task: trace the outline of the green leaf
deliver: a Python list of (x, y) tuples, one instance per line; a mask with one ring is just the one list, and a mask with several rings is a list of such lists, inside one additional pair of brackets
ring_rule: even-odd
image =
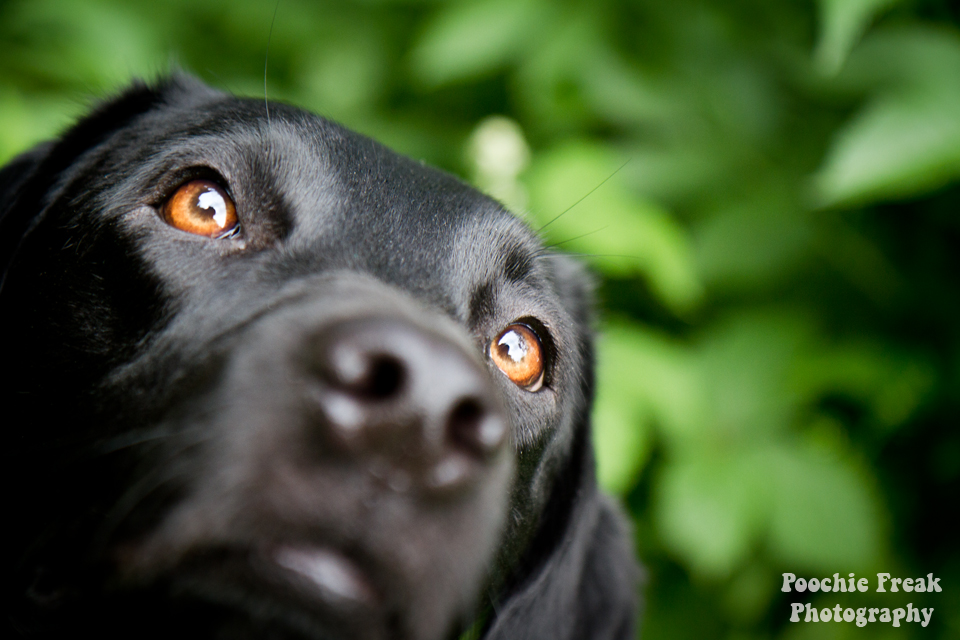
[(814, 236), (814, 227), (806, 216), (798, 215), (797, 207), (781, 184), (771, 189), (754, 187), (751, 200), (739, 200), (728, 205), (700, 222), (693, 231), (698, 265), (712, 291), (756, 293), (773, 289), (794, 277), (808, 258)]
[(386, 56), (375, 38), (355, 33), (350, 33), (326, 43), (304, 56), (300, 63), (299, 80), (300, 90), (310, 97), (312, 105), (323, 113), (333, 117), (352, 116), (358, 111), (367, 110), (382, 90), (386, 73)]
[[(631, 488), (649, 456), (653, 422), (673, 418), (663, 415), (675, 406), (690, 406), (684, 396), (689, 389), (679, 389), (680, 397), (664, 388), (664, 372), (676, 371), (675, 363), (667, 352), (668, 347), (652, 335), (646, 335), (638, 328), (625, 323), (618, 323), (605, 329), (598, 340), (598, 390), (593, 412), (593, 433), (599, 481), (606, 490), (615, 494), (623, 494)], [(653, 380), (661, 383), (653, 386)], [(679, 405), (671, 404), (679, 399)]]
[(615, 395), (609, 385), (604, 386), (602, 368), (599, 394), (593, 410), (593, 444), (596, 457), (598, 481), (605, 491), (615, 495), (623, 495), (633, 487), (650, 453), (652, 432), (649, 416), (645, 415), (634, 405)]
[(876, 506), (880, 502), (863, 470), (843, 453), (840, 446), (829, 441), (796, 447), (773, 449), (768, 452), (769, 483), (773, 491), (770, 537), (773, 552), (792, 568), (827, 572), (852, 571), (868, 568), (878, 561), (881, 551), (881, 518)]
[(803, 353), (792, 372), (791, 386), (797, 395), (812, 404), (826, 396), (842, 396), (862, 403), (876, 425), (887, 428), (898, 427), (913, 415), (926, 399), (935, 382), (934, 371), (928, 363), (918, 358), (896, 353), (888, 346), (860, 341), (818, 346)]
[(948, 95), (915, 95), (891, 96), (877, 101), (862, 112), (839, 133), (823, 167), (816, 179), (817, 198), (822, 205), (847, 205), (912, 196), (941, 187), (960, 176), (960, 90)]
[(820, 26), (820, 37), (815, 54), (816, 61), (822, 72), (828, 75), (836, 73), (841, 67), (848, 54), (874, 18), (882, 12), (897, 4), (901, 0), (819, 0)]
[(531, 34), (543, 14), (543, 6), (540, 0), (482, 0), (478, 2), (449, 3), (426, 26), (410, 54), (410, 63), (415, 76), (427, 85), (435, 86), (459, 80), (481, 76), (501, 68), (531, 43)]
[(666, 464), (654, 490), (654, 515), (663, 544), (675, 553), (695, 572), (705, 577), (716, 578), (727, 576), (747, 557), (752, 545), (761, 533), (762, 518), (766, 502), (765, 477), (749, 453), (699, 449)]
[(876, 87), (876, 96), (836, 134), (822, 166), (813, 180), (816, 199), (820, 206), (851, 205), (914, 196), (936, 189), (960, 177), (960, 37), (955, 33), (915, 27), (877, 34), (865, 43), (850, 62), (850, 71), (842, 78), (846, 84)]
[(601, 485), (612, 493), (622, 494), (630, 489), (648, 459), (654, 426), (663, 429), (671, 440), (692, 437), (701, 422), (701, 387), (687, 350), (664, 337), (626, 322), (615, 322), (604, 328), (598, 342), (598, 391), (593, 420), (595, 446)]
[(789, 369), (797, 355), (807, 344), (811, 330), (804, 317), (780, 311), (742, 313), (717, 325), (704, 342), (701, 350), (704, 379), (708, 380), (709, 415), (713, 431), (725, 437), (745, 440), (766, 437), (787, 427), (795, 410), (797, 398), (789, 393), (787, 387)]
[(588, 254), (590, 261), (603, 271), (613, 275), (642, 274), (661, 301), (677, 313), (689, 312), (702, 297), (702, 287), (696, 271), (689, 240), (683, 228), (661, 207), (630, 192), (617, 175), (625, 160), (617, 160), (615, 154), (602, 147), (586, 143), (565, 145), (536, 157), (527, 178), (534, 226), (542, 229), (548, 241), (563, 250)]
[(74, 102), (53, 96), (24, 95), (17, 87), (0, 83), (0, 121), (3, 125), (0, 129), (0, 167), (11, 158), (43, 140), (52, 138), (69, 124), (72, 118), (83, 108)]
[(21, 32), (38, 32), (41, 45), (24, 62), (39, 77), (48, 77), (67, 85), (78, 84), (88, 93), (101, 93), (114, 90), (130, 81), (137, 74), (154, 73), (169, 61), (169, 53), (162, 48), (160, 34), (132, 6), (100, 1), (96, 2), (39, 0), (14, 7)]

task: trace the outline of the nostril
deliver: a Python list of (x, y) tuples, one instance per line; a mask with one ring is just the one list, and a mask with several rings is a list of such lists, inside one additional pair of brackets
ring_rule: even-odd
[(373, 358), (370, 363), (368, 375), (363, 390), (368, 397), (379, 400), (386, 399), (396, 394), (404, 384), (404, 370), (402, 364), (392, 357), (380, 355)]
[(327, 357), (322, 360), (321, 373), (331, 385), (355, 397), (366, 400), (386, 400), (396, 395), (405, 383), (405, 371), (403, 363), (391, 354), (357, 348), (352, 345), (339, 345), (329, 351)]
[(465, 399), (456, 404), (450, 414), (448, 421), (448, 427), (451, 433), (458, 435), (474, 431), (477, 427), (483, 414), (483, 409), (475, 399)]
[(446, 425), (448, 434), (454, 442), (476, 455), (484, 456), (494, 453), (503, 443), (506, 436), (506, 428), (502, 419), (496, 414), (486, 410), (482, 404), (476, 398), (468, 398), (458, 401), (449, 414)]

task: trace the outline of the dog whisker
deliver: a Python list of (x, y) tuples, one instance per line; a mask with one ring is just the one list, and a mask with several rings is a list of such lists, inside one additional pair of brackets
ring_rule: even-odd
[(267, 83), (268, 67), (269, 51), (275, 22), (280, 3), (281, 0), (277, 0), (272, 17), (268, 33), (268, 38), (265, 52), (264, 67), (264, 78), (263, 82), (264, 86), (264, 102), (267, 124), (270, 125), (270, 116), (268, 96)]
[(545, 246), (544, 250), (552, 249), (597, 233), (609, 228), (609, 225), (605, 225), (605, 226), (583, 234), (555, 243)]
[(90, 454), (94, 456), (103, 456), (112, 454), (125, 449), (135, 448), (147, 444), (154, 444), (172, 437), (176, 434), (164, 428), (158, 428), (140, 431), (130, 432), (102, 442), (97, 443), (89, 447)]
[(180, 473), (172, 473), (167, 469), (160, 467), (152, 470), (138, 479), (133, 481), (129, 487), (117, 500), (111, 509), (104, 515), (90, 546), (98, 553), (102, 553), (104, 549), (108, 547), (116, 531), (123, 523), (146, 498), (163, 487), (176, 481), (186, 479)]
[(583, 196), (567, 208), (536, 230), (539, 235), (545, 229), (578, 205), (603, 186), (607, 182), (611, 179), (625, 167), (630, 163), (630, 158), (606, 178)]
[(539, 258), (556, 258), (563, 259), (567, 256), (590, 258), (608, 257), (625, 258), (640, 261), (640, 257), (636, 255), (622, 254), (611, 254), (589, 253), (580, 253), (568, 252), (563, 254), (547, 253), (537, 256)]

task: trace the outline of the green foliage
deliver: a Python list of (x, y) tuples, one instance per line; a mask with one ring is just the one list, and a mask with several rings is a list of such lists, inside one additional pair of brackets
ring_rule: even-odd
[(835, 73), (842, 65), (847, 55), (875, 16), (891, 6), (897, 4), (900, 0), (819, 0), (820, 20), (821, 24), (819, 42), (814, 54), (822, 70), (828, 74)]
[(922, 26), (905, 26), (877, 34), (867, 40), (855, 54), (840, 81), (869, 91), (870, 99), (837, 136), (816, 179), (821, 200), (826, 205), (909, 196), (942, 186), (960, 176), (960, 33)]
[[(599, 275), (603, 313), (594, 432), (601, 484), (621, 498), (635, 518), (638, 547), (651, 572), (645, 628), (648, 637), (838, 637), (854, 632), (853, 625), (791, 626), (778, 573), (933, 572), (950, 585), (960, 578), (957, 527), (948, 518), (960, 493), (960, 88), (960, 12), (946, 0), (717, 1), (595, 0), (326, 0), (163, 2), (139, 5), (115, 0), (0, 0), (0, 162), (61, 130), (95, 98), (119, 89), (132, 76), (153, 76), (178, 65), (229, 91), (290, 101), (326, 114), (410, 154), (459, 173), (516, 209), (556, 249), (581, 255)], [(957, 637), (960, 627), (956, 597), (941, 593), (930, 628), (898, 628), (896, 637)]]
[(546, 8), (543, 0), (486, 0), (480, 2), (450, 3), (427, 21), (425, 27), (411, 53), (411, 66), (415, 76), (424, 83), (433, 86), (441, 85), (490, 74), (506, 66), (528, 47), (530, 32), (542, 17)]
[[(561, 148), (544, 150), (537, 158), (527, 177), (531, 202), (531, 222), (542, 230), (547, 241), (555, 243), (565, 251), (580, 252), (591, 255), (597, 268), (609, 274), (643, 276), (662, 303), (681, 313), (694, 305), (702, 293), (689, 241), (679, 224), (661, 207), (634, 194), (615, 174), (618, 168), (608, 149), (597, 145), (566, 143)], [(584, 187), (596, 184), (594, 192), (589, 194), (588, 217), (593, 229), (585, 229), (585, 221), (574, 204), (585, 194)]]

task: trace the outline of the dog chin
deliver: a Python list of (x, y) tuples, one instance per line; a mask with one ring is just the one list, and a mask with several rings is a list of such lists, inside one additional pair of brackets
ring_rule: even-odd
[(122, 577), (118, 586), (126, 596), (140, 592), (146, 602), (157, 601), (155, 594), (161, 590), (168, 610), (158, 615), (170, 615), (169, 602), (178, 602), (180, 610), (187, 611), (192, 624), (230, 637), (237, 630), (270, 630), (271, 637), (352, 638), (359, 640), (397, 639), (440, 640), (449, 636), (471, 613), (466, 603), (472, 601), (476, 594), (464, 592), (465, 598), (458, 608), (435, 604), (410, 581), (401, 589), (397, 583), (398, 577), (382, 570), (371, 558), (319, 543), (280, 543), (245, 549), (213, 548), (191, 551), (173, 565), (161, 570), (144, 567), (144, 557), (130, 546), (114, 554)]

